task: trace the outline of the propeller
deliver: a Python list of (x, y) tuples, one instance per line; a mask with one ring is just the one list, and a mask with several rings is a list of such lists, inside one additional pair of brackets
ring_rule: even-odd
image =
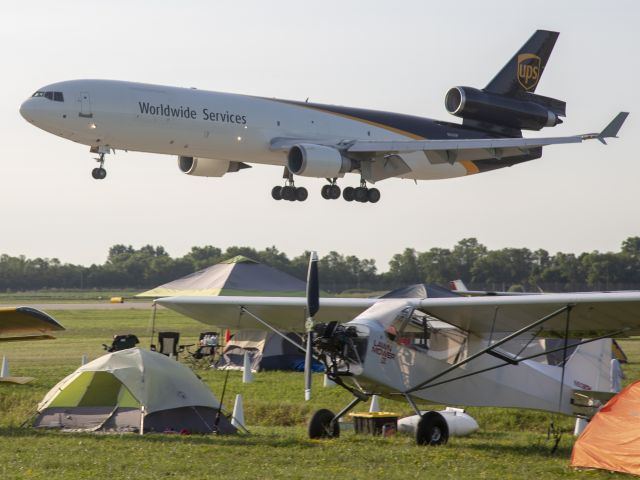
[(312, 346), (314, 321), (314, 317), (319, 309), (319, 291), (318, 268), (318, 259), (317, 254), (314, 250), (310, 255), (307, 279), (306, 299), (307, 301), (307, 317), (305, 325), (307, 336), (304, 370), (305, 386), (305, 401), (311, 400), (312, 366)]

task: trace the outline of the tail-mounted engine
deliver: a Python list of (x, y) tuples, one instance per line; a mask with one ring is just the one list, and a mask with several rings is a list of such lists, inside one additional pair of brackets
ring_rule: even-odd
[(545, 127), (551, 127), (563, 122), (559, 116), (565, 116), (566, 104), (562, 101), (530, 93), (524, 93), (516, 97), (489, 92), (469, 87), (453, 87), (447, 93), (445, 99), (445, 105), (448, 112), (464, 119), (464, 125), (491, 131), (499, 127), (511, 130), (539, 130)]

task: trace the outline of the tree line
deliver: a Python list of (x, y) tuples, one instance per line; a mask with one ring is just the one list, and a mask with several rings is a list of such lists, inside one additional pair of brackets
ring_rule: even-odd
[[(362, 259), (332, 251), (319, 260), (320, 280), (323, 289), (333, 293), (349, 291), (381, 291), (416, 283), (428, 283), (446, 286), (450, 280), (462, 279), (470, 289), (514, 291), (572, 291), (640, 289), (640, 237), (631, 237), (623, 241), (619, 252), (559, 253), (552, 255), (544, 249), (512, 248), (490, 250), (473, 238), (462, 239), (452, 248), (433, 248), (422, 252), (409, 248), (393, 256), (388, 265), (388, 271), (379, 273), (374, 259)], [(86, 266), (63, 263), (57, 259), (41, 258), (29, 259), (24, 256), (0, 255), (0, 291), (23, 291), (45, 289), (149, 289), (239, 255), (243, 255), (305, 280), (309, 251), (291, 258), (274, 246), (259, 250), (249, 247), (230, 247), (224, 250), (214, 246), (194, 247), (184, 256), (173, 259), (162, 246), (147, 245), (140, 248), (119, 244), (111, 247), (105, 264)]]

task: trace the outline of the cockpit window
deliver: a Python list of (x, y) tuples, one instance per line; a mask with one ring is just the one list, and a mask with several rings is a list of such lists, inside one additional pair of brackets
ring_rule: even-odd
[(62, 92), (46, 91), (37, 91), (31, 96), (34, 97), (44, 97), (49, 100), (60, 102), (64, 102), (64, 97)]

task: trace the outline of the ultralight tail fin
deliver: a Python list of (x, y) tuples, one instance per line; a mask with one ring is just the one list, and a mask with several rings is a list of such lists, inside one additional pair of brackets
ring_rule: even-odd
[(533, 93), (536, 89), (559, 34), (555, 32), (538, 29), (489, 83), (483, 91), (517, 97), (524, 93)]

